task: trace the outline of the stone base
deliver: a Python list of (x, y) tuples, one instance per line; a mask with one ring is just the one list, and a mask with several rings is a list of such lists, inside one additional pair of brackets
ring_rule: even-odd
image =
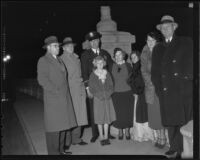
[(181, 127), (180, 132), (182, 133), (183, 137), (183, 151), (181, 156), (183, 157), (181, 158), (193, 158), (193, 120), (192, 120), (188, 122), (185, 126)]

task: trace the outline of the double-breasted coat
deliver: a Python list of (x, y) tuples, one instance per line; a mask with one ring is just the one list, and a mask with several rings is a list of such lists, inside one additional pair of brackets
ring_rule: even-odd
[(88, 123), (87, 115), (86, 100), (86, 94), (85, 89), (81, 75), (81, 70), (80, 61), (78, 57), (78, 55), (74, 54), (76, 53), (70, 54), (64, 52), (61, 56), (61, 58), (65, 64), (68, 71), (68, 79), (70, 91), (75, 112), (76, 118), (78, 125), (78, 126), (87, 125)]
[(46, 53), (46, 55), (42, 56), (39, 60), (37, 66), (37, 77), (38, 83), (42, 86), (44, 95), (43, 94), (44, 106), (44, 118), (45, 128), (46, 132), (55, 132), (69, 129), (73, 127), (77, 126), (77, 124), (70, 94), (69, 89), (67, 77), (67, 72), (63, 63), (61, 59), (57, 58), (57, 59), (53, 57), (50, 53)]
[(193, 110), (192, 106), (192, 100), (193, 94), (192, 90), (193, 70), (193, 43), (191, 39), (186, 37), (178, 37), (174, 35), (172, 41), (168, 44), (165, 42), (158, 44), (154, 49), (152, 57), (152, 61), (151, 78), (160, 101), (161, 111), (161, 116), (163, 125), (168, 126), (183, 125), (187, 123), (188, 121), (192, 119)]

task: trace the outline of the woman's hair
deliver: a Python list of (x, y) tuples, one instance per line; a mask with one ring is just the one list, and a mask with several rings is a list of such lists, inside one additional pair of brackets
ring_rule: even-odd
[(99, 61), (103, 61), (103, 66), (107, 65), (106, 64), (106, 62), (102, 56), (99, 56), (95, 57), (93, 61), (94, 69), (98, 68), (97, 67), (97, 62)]
[(131, 56), (134, 54), (136, 54), (137, 57), (140, 58), (140, 52), (137, 50), (133, 50), (130, 54), (129, 59), (130, 57), (131, 62), (132, 60)]
[(148, 37), (148, 36), (154, 39), (155, 40), (157, 41), (155, 42), (159, 42), (161, 39), (161, 37), (158, 32), (154, 31), (150, 32), (147, 34), (146, 40)]
[(118, 51), (121, 51), (123, 58), (124, 59), (125, 59), (126, 53), (120, 48), (115, 48), (113, 54), (114, 59), (116, 54)]

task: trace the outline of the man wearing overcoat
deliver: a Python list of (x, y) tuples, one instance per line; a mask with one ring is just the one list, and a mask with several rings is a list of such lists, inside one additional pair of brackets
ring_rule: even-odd
[(42, 47), (47, 50), (46, 54), (39, 59), (37, 66), (37, 79), (39, 83), (43, 89), (44, 111), (44, 121), (47, 150), (49, 155), (66, 154), (71, 154), (71, 152), (66, 152), (63, 147), (64, 145), (64, 136), (65, 131), (73, 127), (76, 127), (77, 125), (76, 119), (72, 103), (71, 96), (69, 90), (67, 75), (67, 71), (61, 59), (57, 56), (59, 53), (59, 44), (56, 36), (52, 36), (45, 38), (45, 45)]
[(168, 128), (168, 132), (170, 147), (169, 151), (165, 153), (167, 157), (180, 157), (181, 153), (183, 150), (183, 137), (180, 132), (180, 128), (193, 118), (192, 98), (193, 96), (192, 91), (193, 69), (193, 43), (191, 39), (187, 37), (180, 37), (175, 35), (175, 30), (177, 29), (178, 25), (174, 20), (173, 16), (166, 15), (161, 18), (161, 23), (157, 25), (157, 29), (160, 30), (164, 37), (164, 41), (156, 46), (153, 51), (152, 60), (152, 70), (151, 68), (152, 78), (151, 76), (152, 81), (155, 86), (155, 90), (159, 98), (161, 107), (161, 117), (163, 125)]

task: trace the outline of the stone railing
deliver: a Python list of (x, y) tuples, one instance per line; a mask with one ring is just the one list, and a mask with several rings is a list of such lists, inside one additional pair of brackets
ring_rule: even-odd
[(43, 91), (41, 87), (38, 83), (36, 79), (20, 79), (22, 80), (18, 80), (18, 82), (16, 88), (17, 91), (23, 93), (34, 97), (40, 100), (44, 99), (43, 98)]
[(183, 151), (181, 156), (183, 157), (181, 158), (193, 158), (193, 120), (192, 120), (188, 122), (185, 126), (181, 127), (180, 132), (182, 133), (183, 137)]

